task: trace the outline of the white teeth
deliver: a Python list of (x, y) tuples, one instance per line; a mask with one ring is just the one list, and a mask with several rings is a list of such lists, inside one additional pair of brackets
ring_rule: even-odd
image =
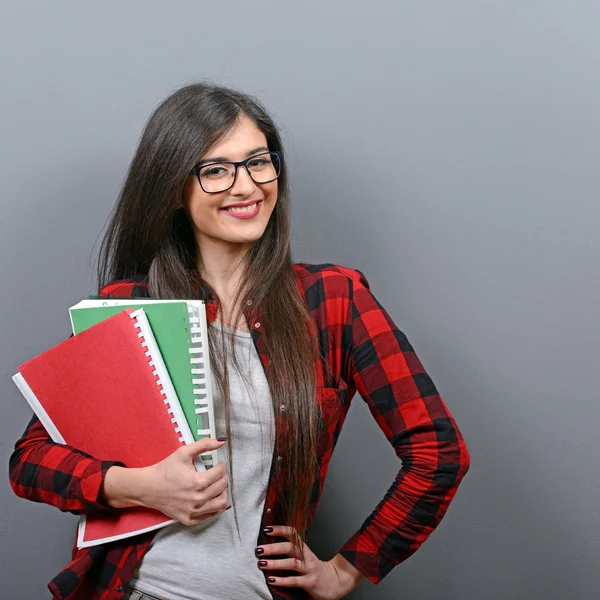
[(254, 203), (250, 205), (245, 207), (236, 207), (228, 208), (225, 210), (232, 212), (249, 212), (253, 211), (256, 207), (258, 203)]

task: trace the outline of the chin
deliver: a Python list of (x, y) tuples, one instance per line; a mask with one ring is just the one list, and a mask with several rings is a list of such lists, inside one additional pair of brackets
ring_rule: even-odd
[(265, 229), (261, 229), (260, 231), (250, 232), (245, 235), (224, 236), (225, 241), (232, 243), (236, 243), (241, 244), (254, 242), (261, 238), (264, 233)]

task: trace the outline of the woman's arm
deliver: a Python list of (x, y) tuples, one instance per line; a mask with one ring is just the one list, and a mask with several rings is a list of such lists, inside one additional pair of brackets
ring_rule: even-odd
[(398, 456), (402, 461), (402, 466), (387, 493), (361, 527), (340, 549), (340, 554), (374, 583), (378, 583), (394, 566), (405, 560), (417, 550), (439, 524), (470, 465), (470, 456), (460, 430), (406, 337), (371, 293), (366, 277), (358, 270), (345, 269), (350, 276), (351, 347), (346, 349), (348, 370), (344, 377), (350, 386), (355, 387)]
[(46, 430), (37, 417), (34, 415), (21, 438), (17, 441), (9, 461), (9, 476), (11, 487), (17, 496), (36, 502), (42, 502), (55, 506), (64, 512), (92, 514), (106, 513), (115, 510), (102, 499), (99, 493), (108, 469), (113, 466), (126, 466), (121, 462), (100, 460), (69, 446), (53, 442)]

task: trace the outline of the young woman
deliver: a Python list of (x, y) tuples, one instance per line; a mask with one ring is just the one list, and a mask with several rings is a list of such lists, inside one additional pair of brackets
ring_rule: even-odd
[[(48, 585), (55, 598), (73, 600), (157, 598), (163, 600), (342, 598), (365, 577), (377, 584), (392, 568), (412, 555), (439, 524), (469, 466), (469, 453), (457, 425), (407, 339), (372, 294), (366, 277), (358, 270), (334, 264), (293, 263), (290, 250), (290, 211), (285, 154), (274, 122), (256, 99), (232, 89), (197, 83), (181, 88), (161, 103), (147, 123), (99, 252), (100, 295), (119, 297), (193, 298), (206, 300), (218, 432), (223, 440), (203, 440), (182, 448), (158, 463), (138, 470), (53, 443), (35, 415), (10, 458), (10, 481), (17, 495), (77, 514), (108, 513), (134, 504), (156, 508), (180, 522), (155, 532), (90, 549), (74, 549), (71, 563)], [(403, 465), (380, 503), (331, 560), (319, 560), (306, 544), (306, 535), (318, 504), (328, 465), (354, 393), (365, 399), (373, 416)], [(195, 472), (191, 461), (196, 454), (223, 447), (224, 460), (204, 473)]]

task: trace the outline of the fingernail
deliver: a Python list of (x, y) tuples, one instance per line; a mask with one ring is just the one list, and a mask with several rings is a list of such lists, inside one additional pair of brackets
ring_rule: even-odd
[(260, 555), (264, 553), (264, 548), (257, 547), (255, 550), (255, 553), (258, 555)]
[(265, 534), (271, 533), (273, 532), (273, 528), (271, 527), (265, 527), (263, 530)]
[(263, 560), (258, 561), (258, 567), (263, 567), (267, 566), (267, 561)]
[(228, 509), (232, 508), (232, 505), (228, 505), (225, 510), (230, 510)]
[(268, 577), (267, 580), (270, 583), (275, 583), (275, 578), (273, 577)]
[(228, 438), (226, 437), (219, 437), (218, 436), (217, 441), (222, 442), (227, 441)]

